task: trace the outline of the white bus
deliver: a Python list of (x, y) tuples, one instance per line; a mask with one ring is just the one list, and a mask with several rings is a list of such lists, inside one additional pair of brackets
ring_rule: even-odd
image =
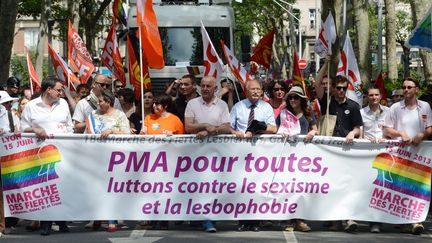
[[(169, 1), (153, 0), (153, 7), (155, 11), (158, 23), (164, 54), (165, 68), (159, 70), (151, 69), (150, 73), (153, 89), (161, 92), (165, 84), (188, 73), (185, 66), (203, 66), (203, 49), (201, 32), (200, 30), (202, 21), (220, 57), (224, 60), (224, 56), (219, 40), (223, 39), (230, 49), (234, 50), (233, 34), (234, 30), (234, 14), (233, 10), (230, 6), (231, 1), (223, 0)], [(128, 23), (129, 33), (134, 33), (137, 28), (136, 23), (136, 7), (129, 8)], [(136, 48), (139, 45), (135, 44)]]

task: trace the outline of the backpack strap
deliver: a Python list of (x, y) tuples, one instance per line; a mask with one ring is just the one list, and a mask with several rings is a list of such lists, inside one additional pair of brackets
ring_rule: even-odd
[(9, 119), (10, 132), (12, 132), (12, 134), (15, 130), (14, 122), (13, 119), (12, 112), (10, 111), (8, 111), (8, 121)]

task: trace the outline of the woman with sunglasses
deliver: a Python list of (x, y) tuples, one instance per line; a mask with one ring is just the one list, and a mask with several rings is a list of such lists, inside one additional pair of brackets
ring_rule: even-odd
[(274, 113), (274, 117), (277, 118), (282, 110), (284, 109), (286, 105), (285, 98), (286, 92), (288, 91), (288, 87), (286, 83), (284, 81), (280, 80), (278, 81), (273, 81), (268, 85), (267, 92), (270, 98), (267, 102), (272, 106)]
[(276, 122), (279, 127), (278, 132), (287, 135), (306, 135), (303, 141), (311, 141), (314, 135), (316, 135), (318, 130), (317, 127), (317, 122), (310, 109), (307, 103), (307, 96), (305, 96), (303, 89), (299, 86), (293, 86), (290, 90), (287, 95), (286, 102), (286, 107), (281, 113), (277, 119)]
[[(303, 89), (299, 86), (293, 86), (289, 91), (287, 95), (286, 104), (286, 108), (282, 110), (280, 114), (276, 120), (276, 124), (279, 126), (278, 131), (279, 134), (283, 134), (283, 136), (306, 135), (303, 141), (311, 141), (313, 137), (317, 132), (317, 123), (308, 106), (307, 101), (307, 96), (305, 96)], [(294, 219), (294, 230), (303, 232), (307, 232), (312, 229), (301, 219)]]

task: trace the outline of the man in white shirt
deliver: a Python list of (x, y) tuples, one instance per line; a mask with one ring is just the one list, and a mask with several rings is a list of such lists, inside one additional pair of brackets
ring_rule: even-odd
[[(200, 85), (201, 89), (201, 96), (190, 100), (187, 104), (185, 111), (185, 129), (187, 133), (194, 134), (199, 138), (202, 138), (211, 135), (226, 134), (230, 134), (231, 131), (230, 126), (230, 117), (228, 107), (226, 103), (215, 95), (216, 89), (217, 87), (215, 78), (211, 76), (206, 76), (202, 78)], [(210, 220), (206, 220), (203, 224), (203, 229), (207, 232), (213, 233), (217, 231), (214, 222)]]
[(196, 134), (200, 138), (210, 135), (225, 134), (230, 134), (230, 116), (227, 104), (215, 95), (216, 89), (216, 79), (210, 76), (205, 76), (201, 81), (201, 96), (190, 100), (187, 104), (185, 112), (185, 129), (187, 133)]
[[(417, 145), (422, 141), (427, 139), (432, 133), (432, 113), (430, 105), (426, 102), (417, 99), (417, 93), (419, 89), (419, 82), (412, 78), (405, 78), (402, 86), (404, 97), (404, 99), (392, 105), (388, 114), (385, 119), (384, 130), (384, 135), (392, 139), (401, 138), (402, 141), (407, 144)], [(420, 223), (415, 223), (411, 225), (411, 232), (414, 234), (421, 234), (424, 230), (424, 226)], [(403, 227), (403, 231), (404, 229), (407, 227)]]
[(361, 128), (363, 138), (367, 139), (373, 142), (379, 142), (383, 137), (383, 131), (384, 121), (385, 117), (389, 110), (389, 108), (380, 104), (380, 101), (382, 97), (379, 88), (373, 86), (368, 88), (367, 95), (368, 105), (360, 110), (363, 122), (363, 126)]
[[(0, 136), (7, 132), (17, 132), (16, 125), (18, 124), (17, 117), (11, 112), (12, 102), (19, 98), (14, 98), (10, 97), (6, 91), (0, 91)], [(0, 177), (0, 238), (6, 229), (6, 223), (4, 215), (3, 194), (1, 183), (1, 174)], [(18, 219), (14, 218), (17, 223)], [(13, 226), (9, 225), (8, 227)]]
[(34, 133), (39, 137), (44, 139), (48, 138), (51, 134), (62, 133), (73, 133), (73, 125), (68, 105), (66, 101), (60, 98), (64, 89), (63, 85), (60, 80), (53, 76), (48, 76), (43, 81), (41, 89), (41, 96), (28, 102), (24, 109), (21, 119), (21, 131), (27, 133)]
[[(35, 133), (39, 138), (46, 139), (54, 134), (63, 133), (73, 133), (73, 126), (69, 108), (67, 102), (63, 99), (60, 98), (64, 90), (64, 86), (60, 80), (53, 76), (48, 76), (42, 81), (41, 88), (41, 96), (28, 102), (23, 111), (21, 123), (21, 131), (28, 133)], [(45, 236), (49, 235), (51, 231), (52, 221), (41, 221), (41, 235)], [(56, 223), (59, 227), (59, 232), (70, 232), (65, 221), (56, 221)]]

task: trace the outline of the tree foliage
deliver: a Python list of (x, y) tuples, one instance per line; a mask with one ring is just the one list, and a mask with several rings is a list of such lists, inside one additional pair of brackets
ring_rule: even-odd
[[(287, 46), (283, 46), (286, 41), (282, 38), (288, 38), (281, 33), (283, 33), (282, 28), (288, 28), (282, 24), (288, 22), (288, 17), (285, 10), (271, 0), (243, 0), (242, 3), (233, 2), (232, 6), (234, 10), (236, 21), (236, 29), (235, 38), (237, 45), (237, 50), (240, 50), (239, 45), (241, 35), (250, 35), (248, 36), (258, 35), (260, 38), (275, 28), (276, 32), (276, 37), (274, 41), (276, 53), (272, 54), (283, 58), (286, 54)], [(291, 0), (290, 3), (295, 2)], [(286, 9), (287, 5), (285, 5)]]
[[(26, 56), (23, 56), (13, 55), (11, 59), (11, 74), (21, 80), (21, 85), (24, 86), (29, 85), (29, 72), (28, 70)], [(44, 57), (43, 63), (44, 61), (43, 68), (43, 76), (38, 78), (40, 78), (40, 80), (48, 74), (48, 59)], [(36, 62), (36, 51), (34, 50), (29, 50), (29, 54), (33, 64), (37, 63)]]

